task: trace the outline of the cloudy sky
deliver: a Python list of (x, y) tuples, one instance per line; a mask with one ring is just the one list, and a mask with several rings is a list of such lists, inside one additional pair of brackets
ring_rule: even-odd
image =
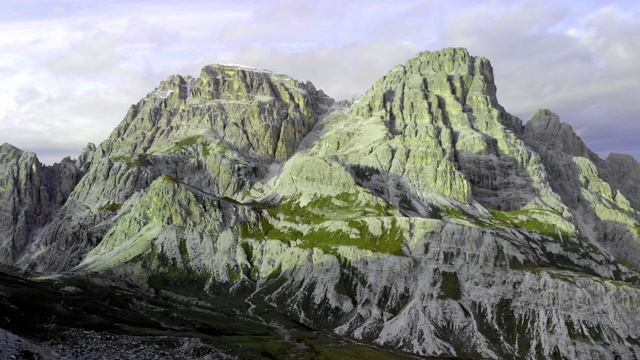
[(0, 143), (8, 142), (24, 150), (35, 151), (43, 162), (50, 165), (66, 156), (76, 157), (87, 142), (101, 143), (124, 116), (129, 106), (143, 97), (170, 74), (197, 75), (202, 66), (213, 63), (238, 63), (286, 73), (300, 80), (309, 80), (336, 99), (350, 99), (359, 95), (395, 65), (406, 61), (420, 51), (454, 47), (467, 47), (472, 54), (490, 58), (495, 71), (499, 102), (510, 112), (526, 121), (537, 107), (550, 108), (581, 135), (589, 147), (605, 158), (611, 151), (629, 153), (640, 159), (640, 46), (640, 2), (592, 0), (570, 1), (548, 0), (533, 1), (339, 0), (181, 0), (96, 1), (74, 0), (1, 0), (0, 28)]

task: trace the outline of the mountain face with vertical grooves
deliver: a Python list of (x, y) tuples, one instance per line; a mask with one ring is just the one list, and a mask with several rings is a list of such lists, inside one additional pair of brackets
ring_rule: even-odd
[(100, 146), (88, 145), (77, 161), (66, 159), (52, 167), (42, 166), (34, 155), (5, 144), (0, 149), (0, 262), (37, 272), (126, 280), (148, 288), (168, 280), (201, 284), (200, 290), (242, 300), (254, 316), (258, 297), (265, 307), (311, 329), (330, 331), (340, 336), (415, 355), (497, 359), (605, 358), (640, 352), (640, 164), (630, 156), (614, 154), (603, 160), (590, 150), (571, 128), (549, 110), (539, 110), (524, 124), (498, 104), (492, 69), (488, 59), (471, 56), (465, 49), (446, 49), (435, 52), (424, 52), (392, 70), (352, 103), (335, 101), (310, 84), (264, 70), (224, 65), (205, 66), (198, 78), (172, 76), (130, 109), (123, 121)]

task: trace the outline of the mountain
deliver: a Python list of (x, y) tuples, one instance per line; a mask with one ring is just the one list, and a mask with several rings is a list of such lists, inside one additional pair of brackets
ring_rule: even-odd
[[(42, 273), (138, 287), (148, 297), (181, 287), (206, 302), (221, 296), (257, 322), (281, 314), (269, 329), (277, 333), (284, 323), (379, 347), (383, 351), (407, 352), (419, 356), (501, 359), (611, 358), (640, 352), (640, 221), (640, 164), (630, 156), (613, 154), (603, 161), (552, 111), (540, 109), (524, 124), (498, 104), (492, 66), (486, 58), (471, 56), (465, 49), (452, 48), (423, 53), (394, 68), (354, 102), (336, 102), (314, 86), (271, 71), (228, 65), (203, 67), (199, 78), (171, 76), (129, 110), (124, 120), (100, 146), (88, 145), (79, 158), (45, 168), (34, 155), (5, 144), (0, 149), (0, 260), (7, 264)], [(286, 356), (288, 347), (273, 357)]]

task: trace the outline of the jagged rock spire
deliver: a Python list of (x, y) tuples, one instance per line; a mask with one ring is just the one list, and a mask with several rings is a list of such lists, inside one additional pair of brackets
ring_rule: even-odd
[(547, 109), (537, 109), (526, 124), (524, 134), (527, 139), (531, 141), (536, 141), (550, 148), (575, 156), (581, 156), (595, 159), (596, 155), (588, 149), (586, 145), (569, 124), (561, 122), (558, 115)]

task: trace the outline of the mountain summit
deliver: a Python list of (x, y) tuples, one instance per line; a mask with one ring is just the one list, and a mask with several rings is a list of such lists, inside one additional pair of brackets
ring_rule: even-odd
[(35, 271), (134, 282), (142, 287), (160, 289), (169, 284), (199, 284), (199, 290), (246, 302), (249, 315), (256, 311), (255, 299), (263, 299), (263, 312), (268, 308), (307, 327), (416, 355), (498, 359), (605, 358), (640, 351), (640, 222), (640, 165), (630, 156), (613, 154), (603, 161), (551, 110), (539, 109), (525, 124), (499, 105), (491, 62), (464, 49), (453, 48), (423, 53), (394, 68), (354, 102), (336, 102), (312, 85), (269, 71), (229, 65), (206, 65), (198, 78), (171, 76), (131, 108), (122, 122), (100, 146), (89, 145), (76, 162), (66, 159), (50, 168), (41, 165), (35, 156), (5, 144), (0, 149), (0, 262)]

